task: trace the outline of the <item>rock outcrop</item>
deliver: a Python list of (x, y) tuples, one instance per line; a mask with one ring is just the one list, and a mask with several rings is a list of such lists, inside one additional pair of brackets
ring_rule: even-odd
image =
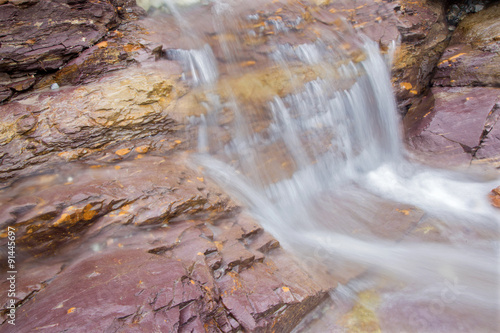
[[(19, 276), (16, 295), (17, 330), (130, 332), (135, 330), (170, 332), (288, 332), (336, 286), (336, 279), (325, 281), (311, 275), (245, 212), (199, 171), (191, 169), (185, 155), (192, 147), (186, 117), (203, 113), (207, 94), (181, 79), (182, 65), (172, 60), (172, 52), (189, 44), (171, 21), (167, 32), (151, 29), (157, 23), (151, 18), (132, 23), (144, 13), (133, 0), (84, 1), (80, 0), (0, 1), (0, 109), (0, 248), (5, 249), (7, 226), (16, 228)], [(213, 88), (227, 104), (227, 86), (241, 102), (264, 104), (276, 95), (283, 96), (323, 74), (325, 67), (296, 65), (286, 72), (270, 65), (267, 56), (275, 51), (272, 43), (307, 43), (339, 31), (348, 35), (352, 32), (344, 20), (380, 44), (382, 51), (389, 53), (393, 40), (399, 41), (394, 70), (394, 85), (402, 114), (406, 113), (405, 122), (409, 144), (415, 149), (456, 162), (498, 159), (498, 49), (498, 5), (492, 5), (462, 21), (448, 44), (451, 32), (442, 4), (435, 1), (317, 1), (309, 6), (273, 2), (244, 22), (246, 31), (219, 35), (211, 21), (199, 23), (221, 66), (221, 80)], [(391, 240), (398, 239), (421, 220), (423, 213), (411, 207), (384, 205), (381, 219), (388, 222), (373, 233)], [(349, 57), (340, 61), (360, 62), (366, 57), (354, 41), (346, 39), (339, 47)], [(242, 49), (229, 63), (220, 41), (241, 43)], [(7, 288), (2, 288), (0, 303), (4, 320), (6, 314)], [(225, 77), (236, 66), (239, 76)], [(5, 322), (0, 327), (1, 333), (10, 329)], [(497, 204), (497, 189), (490, 196)], [(346, 274), (346, 281), (360, 272)], [(290, 35), (278, 34), (288, 28)]]
[(496, 125), (499, 116), (500, 88), (500, 74), (498, 70), (500, 66), (500, 26), (498, 19), (500, 12), (500, 4), (492, 4), (480, 12), (469, 15), (459, 24), (437, 66), (432, 82), (432, 86), (420, 103), (413, 105), (405, 118), (405, 126), (408, 143), (415, 151), (423, 152), (427, 159), (440, 164), (454, 165), (486, 162), (498, 165), (500, 154), (499, 130)]
[(114, 144), (154, 136), (158, 134), (168, 135), (176, 126), (173, 116), (176, 100), (186, 92), (175, 73), (175, 65), (168, 77), (160, 72), (147, 71), (122, 73), (94, 83), (78, 87), (72, 87), (34, 94), (31, 98), (24, 99), (0, 106), (3, 117), (0, 123), (1, 167), (1, 178), (5, 181), (19, 174), (22, 170), (27, 171), (49, 162), (56, 163), (83, 157)]
[(144, 11), (135, 5), (135, 1), (123, 1), (48, 0), (44, 1), (34, 0), (16, 1), (10, 0), (0, 2), (0, 70), (2, 74), (0, 78), (0, 102), (1, 102), (20, 92), (25, 91), (34, 86), (44, 75), (52, 73), (62, 68), (72, 59), (107, 37), (109, 31), (117, 27), (122, 20), (131, 20), (140, 16)]
[[(234, 332), (241, 331), (290, 331), (307, 312), (319, 303), (334, 284), (322, 285), (314, 281), (281, 246), (250, 217), (240, 213), (237, 206), (199, 173), (186, 168), (181, 154), (164, 157), (149, 156), (147, 147), (135, 147), (135, 151), (143, 154), (109, 166), (88, 166), (75, 162), (65, 165), (58, 174), (37, 176), (25, 179), (0, 194), (2, 224), (16, 228), (18, 277), (16, 294), (17, 316), (16, 329), (23, 331), (49, 329), (53, 331), (78, 330), (125, 332), (136, 329), (153, 332), (186, 331)], [(4, 308), (8, 288), (2, 288), (1, 303)], [(5, 322), (0, 328), (1, 332), (8, 332), (10, 328)], [(2, 238), (2, 248), (6, 248), (6, 238)]]
[[(192, 147), (185, 132), (186, 116), (198, 114), (204, 95), (181, 80), (182, 70), (178, 63), (165, 59), (162, 37), (148, 30), (154, 22), (129, 22), (116, 27), (119, 20), (127, 20), (135, 1), (103, 1), (101, 5), (114, 7), (109, 14), (113, 19), (102, 25), (102, 34), (75, 53), (48, 54), (40, 59), (58, 59), (58, 63), (50, 68), (13, 67), (1, 79), (6, 83), (0, 94), (12, 100), (0, 106), (1, 177), (2, 181), (0, 223), (3, 232), (9, 226), (16, 229), (18, 275), (16, 297), (17, 316), (16, 330), (79, 330), (124, 332), (132, 330), (151, 331), (207, 331), (214, 332), (263, 331), (289, 331), (312, 309), (323, 300), (336, 281), (319, 281), (309, 275), (292, 256), (281, 248), (279, 243), (200, 173), (188, 168), (183, 151)], [(264, 69), (250, 80), (245, 76), (221, 82), (239, 89), (242, 98), (248, 98), (246, 80), (256, 86), (263, 103), (277, 90), (284, 94), (294, 88), (280, 71)], [(298, 66), (296, 74), (312, 81), (318, 72)], [(34, 77), (17, 81), (16, 91), (9, 85), (13, 77), (21, 77), (32, 70)], [(3, 319), (6, 314), (7, 294), (0, 295)], [(182, 37), (176, 31), (171, 38), (173, 43)], [(2, 232), (0, 240), (3, 249), (7, 240)], [(0, 331), (7, 331), (11, 328), (4, 321)]]

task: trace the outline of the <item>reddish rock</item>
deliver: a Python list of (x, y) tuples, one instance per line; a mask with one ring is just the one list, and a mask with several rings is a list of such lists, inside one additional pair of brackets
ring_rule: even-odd
[(0, 87), (0, 102), (2, 102), (6, 100), (12, 96), (12, 90), (6, 87)]
[(481, 138), (481, 142), (474, 155), (475, 159), (479, 162), (484, 162), (493, 163), (497, 166), (500, 161), (500, 127), (498, 121), (500, 117), (500, 106), (498, 102), (490, 113), (486, 122)]
[(500, 98), (499, 90), (495, 88), (468, 88), (464, 87), (444, 88), (436, 87), (431, 89), (429, 95), (424, 98), (420, 104), (410, 109), (404, 120), (406, 134), (409, 146), (419, 152), (423, 152), (425, 156), (440, 164), (447, 165), (470, 163), (474, 155), (481, 145), (481, 140), (487, 118)]
[(142, 8), (137, 5), (136, 0), (109, 0), (114, 6), (119, 15), (120, 18), (127, 21), (134, 20), (141, 18), (146, 16), (146, 11)]
[[(316, 8), (310, 9), (313, 18), (322, 23), (331, 26), (337, 31), (340, 27), (339, 18), (343, 17), (356, 29), (380, 44), (382, 52), (387, 53), (393, 42), (398, 42), (393, 63), (393, 85), (395, 90), (400, 112), (405, 114), (412, 104), (416, 103), (427, 88), (432, 78), (432, 73), (447, 45), (450, 34), (444, 11), (445, 3), (430, 0), (422, 1), (412, 1), (404, 0), (395, 2), (387, 0), (383, 1), (362, 0), (353, 2), (339, 1), (329, 1), (327, 5)], [(346, 31), (343, 35), (347, 36), (350, 32)], [(342, 46), (348, 46), (348, 42)]]
[[(241, 328), (258, 332), (290, 331), (302, 317), (319, 303), (334, 284), (331, 280), (324, 286), (317, 283), (285, 252), (277, 246), (257, 260), (246, 240), (252, 238), (255, 243), (268, 243), (269, 235), (264, 242), (258, 239), (265, 234), (256, 231), (258, 225), (247, 215), (240, 217), (227, 197), (213, 195), (220, 191), (203, 179), (204, 188), (200, 186), (200, 175), (184, 167), (181, 158), (171, 156), (176, 163), (157, 157), (121, 162), (113, 166), (88, 169), (73, 162), (52, 175), (37, 176), (22, 180), (2, 194), (1, 225), (3, 232), (7, 225), (15, 227), (18, 247), (18, 262), (16, 330), (84, 330), (108, 332), (128, 332), (134, 330), (196, 332), (209, 328), (211, 332), (239, 332)], [(7, 300), (6, 288), (1, 288), (0, 303), (4, 308)], [(204, 204), (190, 202), (194, 196), (204, 198)], [(5, 322), (0, 327), (0, 332), (8, 332), (11, 328)], [(144, 226), (144, 219), (158, 221)], [(6, 281), (2, 271), (2, 285)], [(5, 246), (6, 237), (0, 241)], [(220, 265), (211, 265), (218, 260)]]
[[(185, 92), (184, 84), (178, 82), (175, 74), (151, 70), (146, 72), (142, 69), (118, 74), (95, 83), (77, 88), (59, 89), (55, 91), (44, 91), (33, 93), (30, 98), (22, 99), (0, 106), (0, 112), (3, 116), (0, 122), (0, 143), (2, 147), (0, 174), (0, 179), (6, 180), (22, 172), (27, 172), (30, 167), (37, 167), (50, 160), (54, 163), (83, 157), (114, 144), (149, 137), (158, 134), (172, 132), (178, 125), (173, 119), (176, 98)], [(178, 68), (174, 66), (168, 69), (174, 73)], [(105, 157), (102, 161), (112, 162), (111, 158)], [(139, 155), (135, 150), (133, 156)], [(113, 154), (116, 159), (121, 157)]]
[(394, 61), (393, 70), (393, 83), (400, 111), (405, 114), (412, 105), (418, 102), (419, 98), (426, 90), (432, 78), (432, 73), (448, 43), (448, 38), (450, 34), (444, 13), (444, 3), (437, 1), (427, 1), (400, 1), (394, 4), (394, 9), (398, 18), (397, 26), (401, 36), (401, 44), (397, 51)]
[(9, 87), (15, 91), (20, 92), (26, 90), (30, 88), (34, 85), (36, 80), (35, 79), (34, 77), (30, 77), (30, 78), (20, 80), (10, 84)]
[[(209, 184), (201, 187), (190, 179), (196, 180), (196, 174), (187, 169), (157, 157), (146, 157), (141, 159), (105, 167), (91, 168), (76, 164), (71, 164), (60, 174), (41, 176), (30, 181), (36, 190), (25, 194), (23, 185), (4, 190), (1, 196), (2, 206), (1, 212), (2, 219), (1, 223), (7, 223), (17, 228), (17, 239), (21, 250), (33, 253), (39, 251), (47, 255), (56, 250), (82, 233), (87, 231), (96, 232), (110, 224), (158, 225), (203, 211), (218, 211), (227, 210), (230, 206), (227, 196), (219, 196), (209, 192), (214, 186)], [(190, 180), (192, 185), (173, 190), (186, 180)], [(147, 172), (153, 173), (145, 178)]]
[(32, 1), (22, 4), (11, 2), (1, 5), (0, 14), (0, 39), (0, 71), (12, 72), (33, 71), (49, 71), (56, 70), (72, 57), (89, 47), (104, 36), (109, 29), (117, 25), (118, 19), (115, 9), (109, 1), (73, 1), (51, 0), (49, 1)]
[(498, 87), (500, 84), (500, 27), (497, 23), (500, 16), (500, 4), (492, 4), (492, 5), (478, 13), (471, 14), (462, 21), (454, 33), (449, 45), (440, 60), (432, 83), (437, 86), (489, 86)]
[(492, 4), (483, 10), (468, 16), (460, 22), (437, 66), (435, 75), (432, 82), (434, 86), (419, 104), (412, 107), (404, 120), (406, 135), (410, 147), (417, 152), (424, 152), (426, 158), (445, 165), (467, 164), (471, 162), (484, 164), (497, 165), (500, 158), (500, 130), (496, 124), (498, 117), (498, 104), (500, 100), (499, 77), (500, 58), (498, 52), (500, 45), (496, 37), (500, 32), (497, 20), (500, 10), (500, 4)]

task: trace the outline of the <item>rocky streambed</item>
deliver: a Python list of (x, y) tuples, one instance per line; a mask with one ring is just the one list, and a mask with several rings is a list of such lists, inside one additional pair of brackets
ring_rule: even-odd
[[(132, 0), (86, 1), (11, 1), (0, 1), (0, 169), (1, 276), (2, 332), (50, 331), (156, 332), (289, 332), (337, 286), (364, 272), (362, 268), (334, 270), (318, 265), (313, 269), (287, 251), (242, 208), (188, 159), (196, 149), (196, 133), (188, 119), (203, 114), (208, 93), (189, 84), (182, 63), (173, 59), (172, 50), (191, 48), (192, 42), (171, 15), (147, 13)], [(242, 7), (239, 16), (252, 15), (255, 19), (230, 23), (256, 31), (250, 38), (235, 30), (222, 35), (202, 18), (195, 27), (201, 31), (222, 66), (221, 80), (212, 88), (223, 98), (227, 86), (245, 103), (263, 104), (276, 95), (283, 96), (324, 74), (321, 68), (298, 63), (287, 73), (267, 61), (276, 41), (299, 44), (333, 33), (360, 31), (379, 43), (381, 50), (389, 55), (396, 40), (393, 69), (393, 84), (404, 125), (406, 141), (413, 158), (448, 167), (479, 165), (494, 175), (500, 153), (498, 126), (500, 29), (498, 4), (477, 3), (472, 11), (463, 3), (362, 0), (301, 3), (263, 3), (259, 9)], [(392, 203), (380, 203), (380, 216), (387, 224), (377, 232), (392, 242), (407, 237), (433, 237), (432, 224), (417, 207)], [(376, 319), (365, 323), (355, 310), (327, 329), (378, 330)], [(13, 228), (16, 236), (16, 272), (15, 297), (9, 296), (8, 231)], [(340, 45), (354, 62), (361, 62), (366, 56), (356, 44), (344, 39)], [(228, 63), (222, 45), (231, 45), (232, 40), (244, 45), (235, 58)], [(200, 19), (209, 6), (193, 7), (192, 16)], [(10, 298), (15, 301), (15, 327), (10, 324)], [(283, 25), (293, 32), (283, 37), (275, 31)], [(309, 319), (308, 325), (317, 331), (326, 329)], [(266, 119), (253, 125), (256, 130), (265, 125)], [(234, 115), (227, 114), (227, 122), (234, 121)]]

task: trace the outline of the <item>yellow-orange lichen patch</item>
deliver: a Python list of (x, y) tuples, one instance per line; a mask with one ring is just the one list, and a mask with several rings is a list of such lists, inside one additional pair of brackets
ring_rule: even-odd
[(117, 30), (112, 31), (115, 33), (116, 37), (121, 38), (125, 35), (121, 32)]
[(255, 65), (257, 63), (254, 61), (247, 61), (240, 63), (240, 66), (243, 67), (247, 67)]
[(115, 154), (119, 156), (123, 156), (127, 154), (132, 150), (128, 148), (122, 148), (124, 149), (120, 149), (115, 152)]
[(223, 245), (222, 242), (218, 241), (214, 241), (214, 243), (218, 251), (221, 251), (223, 249)]
[(83, 219), (87, 221), (92, 219), (97, 213), (97, 211), (91, 209), (93, 208), (91, 204), (87, 204), (84, 209), (83, 212)]
[(123, 49), (127, 52), (131, 52), (136, 51), (141, 49), (142, 47), (141, 45), (127, 44), (123, 46)]
[(413, 89), (411, 88), (413, 87), (411, 83), (407, 82), (402, 82), (400, 83), (400, 87), (401, 87), (407, 90)]
[(146, 154), (149, 150), (149, 146), (143, 145), (145, 146), (140, 146), (135, 148), (136, 152), (140, 153), (141, 154)]
[(397, 209), (395, 210), (405, 215), (406, 216), (408, 216), (410, 214), (410, 210), (406, 209)]

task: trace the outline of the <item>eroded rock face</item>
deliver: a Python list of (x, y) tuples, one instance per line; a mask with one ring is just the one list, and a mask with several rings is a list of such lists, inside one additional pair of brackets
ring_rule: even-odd
[[(2, 206), (1, 223), (3, 231), (9, 225), (16, 228), (18, 249), (17, 314), (16, 329), (27, 331), (41, 329), (127, 332), (136, 329), (154, 332), (185, 331), (236, 332), (242, 330), (260, 332), (275, 330), (290, 331), (306, 313), (320, 302), (335, 282), (325, 285), (315, 282), (290, 256), (280, 249), (280, 244), (248, 216), (238, 213), (238, 208), (211, 183), (196, 172), (185, 167), (182, 155), (174, 155), (167, 158), (149, 156), (145, 147), (136, 147), (147, 156), (102, 167), (91, 167), (74, 163), (66, 166), (57, 174), (39, 176), (23, 180), (1, 194)], [(7, 298), (6, 289), (2, 287), (1, 304), (5, 306)], [(9, 331), (10, 327), (4, 322), (0, 331)]]
[(57, 155), (63, 161), (74, 152), (80, 158), (94, 151), (119, 142), (148, 137), (161, 133), (167, 134), (175, 128), (176, 123), (172, 117), (177, 98), (185, 93), (185, 89), (175, 73), (175, 66), (168, 75), (163, 72), (148, 71), (122, 73), (90, 85), (81, 86), (35, 94), (31, 97), (0, 106), (0, 112), (3, 116), (0, 126), (0, 143), (2, 147), (1, 160), (1, 177), (4, 181), (16, 175), (20, 170), (46, 162)]
[(436, 73), (433, 79), (433, 85), (438, 86), (489, 86), (498, 87), (500, 83), (500, 25), (497, 18), (500, 17), (500, 4), (493, 4), (492, 6), (478, 13), (470, 15), (463, 20), (455, 31), (448, 47), (442, 57), (438, 65)]
[(450, 34), (444, 12), (444, 4), (438, 1), (401, 1), (393, 7), (399, 20), (397, 25), (401, 38), (401, 45), (396, 54), (393, 71), (393, 82), (399, 107), (401, 113), (405, 114), (412, 105), (419, 100), (420, 96), (425, 92), (430, 83), (433, 71), (447, 45)]
[(1, 6), (0, 27), (0, 58), (0, 71), (11, 72), (48, 71), (55, 70), (62, 66), (67, 60), (94, 44), (105, 35), (108, 29), (116, 26), (118, 22), (118, 16), (113, 5), (108, 1), (93, 2), (89, 1), (75, 1), (50, 0), (46, 1), (9, 1)]
[(448, 87), (434, 87), (421, 103), (411, 110), (405, 118), (406, 132), (409, 144), (412, 148), (425, 153), (429, 159), (441, 159), (445, 164), (457, 165), (470, 163), (474, 155), (481, 145), (484, 128), (488, 115), (492, 112), (500, 97), (498, 90), (494, 88)]
[(498, 130), (496, 124), (499, 116), (500, 84), (498, 69), (500, 65), (500, 58), (498, 54), (500, 43), (496, 36), (500, 35), (500, 25), (497, 18), (500, 13), (500, 5), (493, 4), (480, 12), (468, 16), (458, 26), (449, 45), (440, 59), (432, 82), (433, 86), (422, 101), (411, 108), (404, 120), (407, 138), (410, 146), (420, 152), (425, 152), (426, 159), (445, 165), (455, 165), (487, 162), (497, 166), (500, 157), (500, 144)]
[[(67, 62), (85, 52), (78, 58), (87, 62), (83, 73), (78, 73), (80, 81), (90, 76), (97, 77), (100, 73), (119, 68), (124, 68), (126, 64), (127, 52), (117, 48), (111, 53), (112, 47), (101, 51), (103, 44), (96, 50), (85, 51), (103, 39), (107, 38), (110, 30), (116, 28), (120, 22), (125, 22), (136, 19), (145, 13), (133, 0), (94, 1), (78, 0), (50, 0), (44, 1), (34, 0), (32, 1), (0, 1), (0, 102), (7, 100), (12, 96), (29, 89), (45, 75), (57, 71), (65, 66)], [(84, 67), (77, 63), (65, 68), (66, 72)], [(121, 62), (120, 67), (116, 64)]]

